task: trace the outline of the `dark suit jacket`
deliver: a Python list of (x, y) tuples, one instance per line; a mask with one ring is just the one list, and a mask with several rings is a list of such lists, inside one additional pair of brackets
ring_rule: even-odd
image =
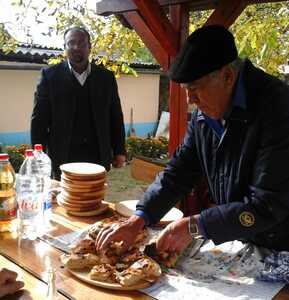
[[(32, 145), (39, 143), (46, 147), (52, 160), (52, 168), (55, 172), (60, 164), (68, 162), (70, 144), (73, 133), (73, 123), (75, 114), (76, 98), (73, 86), (72, 77), (67, 61), (62, 63), (43, 69), (41, 73), (41, 77), (35, 93), (34, 104), (31, 120), (31, 139)], [(123, 120), (123, 116), (118, 91), (117, 84), (113, 73), (92, 63), (90, 77), (91, 82), (89, 94), (91, 99), (89, 99), (92, 107), (93, 119), (95, 123), (96, 134), (96, 138), (99, 143), (99, 153), (101, 164), (109, 169), (112, 158), (112, 155), (125, 154), (125, 134)]]

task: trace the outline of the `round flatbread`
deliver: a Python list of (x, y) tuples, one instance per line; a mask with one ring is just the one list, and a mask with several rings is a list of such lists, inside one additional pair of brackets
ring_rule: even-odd
[(108, 209), (109, 205), (105, 203), (101, 203), (99, 207), (100, 208), (98, 208), (94, 210), (83, 212), (78, 212), (67, 210), (67, 213), (74, 216), (94, 216), (99, 215), (103, 213)]
[(84, 204), (80, 206), (74, 205), (63, 200), (59, 197), (57, 200), (58, 205), (66, 209), (66, 210), (79, 212), (82, 211), (91, 211), (96, 209), (100, 206), (101, 202), (94, 204), (90, 204), (88, 205)]
[(87, 200), (86, 199), (82, 200), (75, 200), (74, 198), (66, 197), (62, 192), (61, 196), (62, 200), (63, 200), (69, 203), (74, 204), (82, 204), (80, 203), (86, 204), (90, 204), (97, 203), (101, 202), (104, 198), (105, 197), (100, 197)]
[(92, 200), (96, 199), (103, 198), (105, 194), (105, 190), (98, 191), (93, 194), (92, 196), (88, 195), (80, 194), (76, 195), (68, 192), (64, 190), (61, 191), (63, 197), (69, 199), (77, 201), (88, 200)]
[(105, 192), (105, 188), (101, 189), (97, 191), (92, 191), (88, 192), (84, 191), (80, 192), (76, 192), (69, 189), (64, 188), (61, 190), (65, 192), (63, 193), (69, 195), (70, 198), (77, 197), (75, 198), (80, 198), (81, 200), (88, 199), (92, 199), (99, 198), (99, 195), (103, 195)]
[(58, 202), (59, 206), (63, 207), (66, 211), (81, 212), (93, 211), (94, 210), (98, 207), (97, 206), (85, 207), (74, 207), (68, 206), (60, 202)]
[(64, 195), (60, 194), (56, 197), (63, 203), (71, 206), (75, 206), (77, 207), (95, 205), (99, 204), (103, 199), (103, 198), (96, 199), (92, 200), (86, 200), (78, 201), (72, 200), (68, 198), (63, 197), (63, 196)]
[(104, 185), (106, 181), (106, 177), (95, 180), (76, 180), (70, 179), (65, 176), (65, 174), (62, 174), (61, 177), (61, 182), (66, 184), (67, 185), (72, 186), (76, 186), (80, 188), (92, 187), (96, 187)]
[(96, 192), (101, 190), (105, 190), (107, 188), (107, 184), (104, 184), (100, 186), (95, 186), (88, 187), (90, 186), (85, 187), (79, 186), (68, 185), (62, 182), (60, 184), (62, 188), (63, 189), (68, 192), (75, 193), (81, 193), (86, 192), (84, 193), (93, 192), (91, 193)]
[(97, 203), (93, 205), (73, 206), (75, 205), (65, 204), (67, 203), (59, 200), (58, 203), (58, 205), (63, 207), (67, 210), (78, 211), (86, 211), (95, 210), (99, 205), (99, 203)]
[(91, 163), (84, 163), (81, 162), (77, 163), (72, 163), (64, 164), (60, 166), (60, 170), (64, 173), (66, 178), (73, 180), (94, 180), (99, 179), (105, 177), (106, 171), (104, 167), (100, 165)]
[(102, 176), (96, 175), (79, 176), (75, 175), (65, 174), (65, 178), (72, 180), (83, 181), (93, 181), (105, 178), (105, 172)]

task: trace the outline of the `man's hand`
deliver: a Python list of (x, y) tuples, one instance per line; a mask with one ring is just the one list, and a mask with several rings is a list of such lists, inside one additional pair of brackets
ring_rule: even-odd
[(156, 242), (156, 246), (158, 251), (164, 251), (171, 252), (182, 253), (185, 248), (191, 243), (193, 239), (189, 231), (189, 217), (186, 217), (179, 220), (173, 222), (168, 225), (161, 233)]
[(114, 168), (120, 168), (124, 166), (126, 159), (125, 155), (116, 155), (113, 160), (112, 164)]
[(17, 275), (17, 273), (9, 270), (5, 268), (1, 268), (3, 269), (0, 269), (0, 297), (2, 297), (6, 295), (15, 293), (16, 291), (20, 289), (24, 286), (24, 282), (20, 281), (16, 281)]
[(113, 225), (107, 228), (102, 229), (98, 234), (96, 240), (96, 250), (99, 251), (104, 249), (112, 242), (116, 242), (123, 241), (123, 245), (122, 250), (123, 252), (127, 250), (133, 243), (138, 233), (141, 231), (145, 224), (144, 218), (134, 215), (129, 218), (129, 219), (122, 223)]

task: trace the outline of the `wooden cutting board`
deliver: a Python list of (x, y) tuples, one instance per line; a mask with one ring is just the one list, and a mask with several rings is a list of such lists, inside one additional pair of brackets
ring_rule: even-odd
[[(135, 210), (138, 200), (127, 200), (117, 203), (115, 206), (116, 211), (120, 214), (126, 217), (130, 217), (133, 213)], [(165, 224), (167, 224), (176, 220), (178, 220), (182, 218), (183, 217), (183, 213), (178, 209), (174, 207), (160, 220), (160, 223)]]

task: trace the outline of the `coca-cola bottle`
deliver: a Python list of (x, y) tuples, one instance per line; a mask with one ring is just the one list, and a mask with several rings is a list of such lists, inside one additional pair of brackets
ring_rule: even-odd
[(2, 153), (0, 156), (0, 232), (7, 231), (13, 231), (16, 226), (17, 208), (15, 186), (15, 173), (13, 168), (9, 161), (9, 157), (8, 154)]
[(18, 218), (19, 222), (18, 229), (19, 234), (22, 239), (27, 239), (33, 240), (40, 236), (43, 230), (43, 195), (44, 181), (40, 171), (39, 166), (36, 160), (33, 155), (33, 149), (28, 149), (25, 154), (26, 158), (20, 168), (16, 183), (17, 196), (18, 208)]

